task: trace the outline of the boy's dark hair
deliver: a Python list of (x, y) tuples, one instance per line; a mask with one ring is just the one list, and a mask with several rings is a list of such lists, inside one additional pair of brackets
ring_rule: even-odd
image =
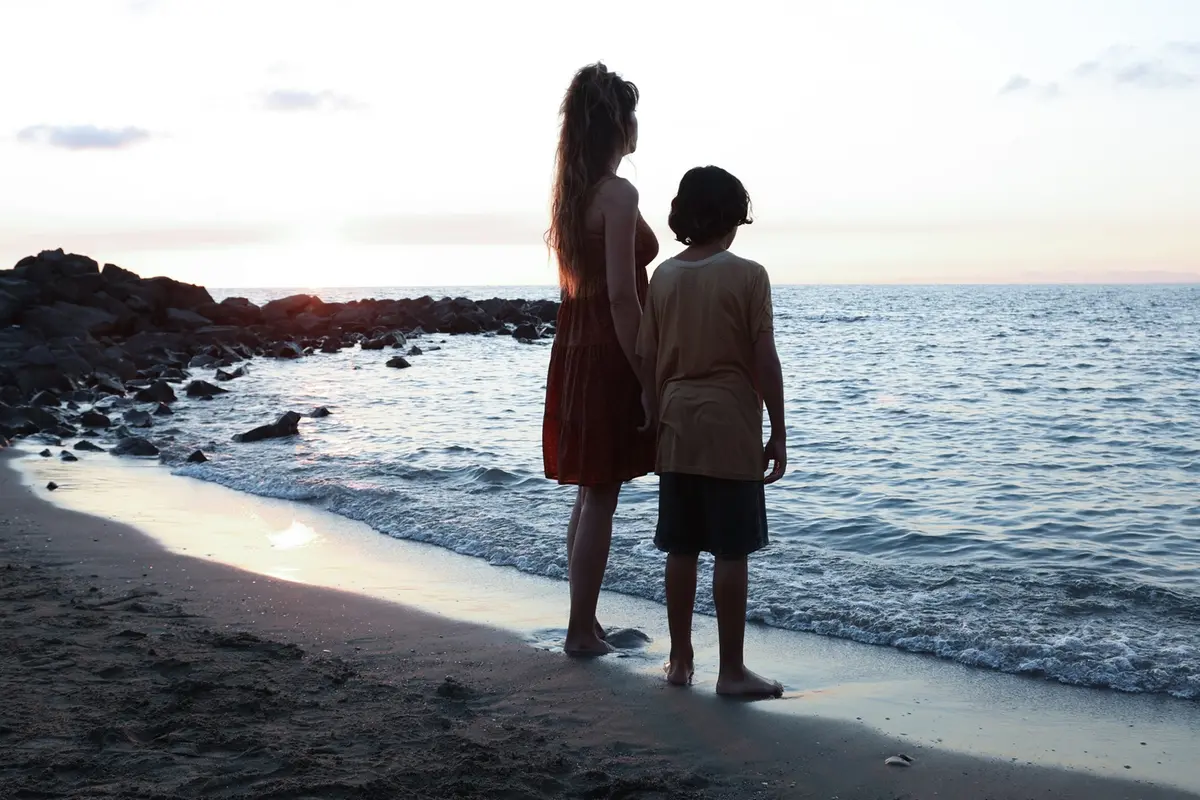
[(677, 240), (686, 245), (704, 245), (719, 240), (740, 225), (751, 224), (750, 212), (751, 208), (750, 198), (741, 181), (724, 169), (712, 165), (690, 169), (681, 180), (677, 195), (672, 202), (668, 223)]

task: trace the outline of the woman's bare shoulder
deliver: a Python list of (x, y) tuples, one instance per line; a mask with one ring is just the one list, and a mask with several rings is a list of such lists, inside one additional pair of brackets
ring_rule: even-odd
[(639, 197), (636, 187), (629, 180), (619, 177), (614, 177), (603, 182), (596, 190), (595, 203), (606, 210), (619, 210), (637, 206)]

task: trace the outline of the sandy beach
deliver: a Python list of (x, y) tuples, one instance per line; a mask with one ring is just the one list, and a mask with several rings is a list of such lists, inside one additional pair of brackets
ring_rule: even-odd
[[(531, 646), (506, 633), (354, 594), (273, 578), (173, 552), (130, 526), (57, 508), (26, 487), (12, 468), (9, 452), (0, 471), (0, 549), (1, 678), (8, 700), (0, 713), (4, 797), (593, 797), (974, 798), (1183, 798), (1195, 795), (1171, 788), (924, 749), (918, 751), (866, 729), (824, 719), (761, 713), (759, 708), (720, 702), (704, 691), (679, 691), (607, 663), (580, 663)], [(910, 768), (886, 767), (883, 760), (902, 752), (916, 759)]]

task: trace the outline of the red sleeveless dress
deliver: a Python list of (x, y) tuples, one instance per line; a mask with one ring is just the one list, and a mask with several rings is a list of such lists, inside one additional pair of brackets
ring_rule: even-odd
[[(543, 427), (543, 451), (545, 475), (561, 484), (591, 486), (626, 482), (653, 472), (655, 463), (655, 436), (637, 432), (643, 421), (640, 383), (621, 348), (612, 319), (606, 281), (601, 281), (598, 287), (583, 296), (563, 298), (557, 321), (556, 337), (551, 352)], [(649, 226), (639, 214), (635, 236), (635, 257), (639, 301), (645, 303), (648, 286), (647, 267), (658, 254), (658, 241)], [(602, 233), (589, 233), (584, 268), (601, 277), (606, 273), (604, 237)]]

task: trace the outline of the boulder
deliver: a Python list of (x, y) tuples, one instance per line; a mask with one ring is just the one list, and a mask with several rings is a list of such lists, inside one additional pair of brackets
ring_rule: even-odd
[(156, 277), (142, 281), (141, 286), (148, 287), (157, 295), (162, 297), (161, 307), (169, 309), (192, 310), (202, 305), (213, 304), (213, 299), (205, 287), (184, 283), (165, 277)]
[(142, 437), (130, 436), (122, 439), (110, 452), (114, 455), (121, 456), (150, 457), (159, 455), (159, 451), (157, 447)]
[(100, 273), (106, 283), (121, 285), (122, 284), (141, 282), (141, 278), (135, 273), (110, 263), (106, 263)]
[(44, 449), (39, 453), (40, 457), (44, 458), (48, 458), (52, 457), (52, 452), (48, 449)]
[(293, 359), (303, 357), (304, 351), (296, 342), (277, 342), (269, 350), (269, 355), (276, 358)]
[(259, 307), (244, 298), (233, 297), (222, 300), (219, 304), (207, 305), (198, 307), (196, 311), (212, 320), (217, 325), (229, 325), (243, 327), (261, 324), (264, 320), (263, 312)]
[(157, 380), (149, 387), (139, 390), (135, 395), (135, 401), (145, 403), (170, 403), (175, 402), (177, 398), (171, 386), (163, 380)]
[(18, 316), (24, 307), (23, 303), (15, 297), (6, 291), (0, 288), (0, 327), (6, 327), (15, 323)]
[(124, 412), (123, 417), (126, 424), (135, 428), (149, 428), (153, 426), (151, 415), (145, 411), (135, 409), (131, 409)]
[(330, 410), (326, 407), (322, 406), (314, 409), (309, 416), (312, 418), (322, 418), (330, 416), (331, 414)]
[(187, 457), (186, 462), (195, 464), (207, 462), (209, 460), (202, 451), (196, 450)]
[(74, 446), (74, 450), (88, 452), (104, 452), (104, 449), (86, 440), (82, 440)]
[(172, 330), (183, 331), (194, 331), (212, 325), (212, 321), (193, 311), (175, 308), (168, 308), (166, 312), (166, 327)]
[(298, 434), (298, 425), (301, 419), (301, 415), (291, 410), (281, 415), (276, 422), (268, 425), (261, 426), (245, 433), (235, 435), (232, 439), (236, 442), (247, 443), (261, 441), (267, 439), (288, 437)]
[(116, 316), (100, 309), (59, 301), (50, 306), (42, 306), (29, 309), (23, 313), (20, 321), (23, 326), (38, 331), (47, 338), (74, 337), (93, 335), (104, 335), (113, 331), (118, 320)]
[(373, 307), (365, 305), (348, 305), (333, 316), (332, 320), (334, 324), (345, 329), (362, 332), (372, 327), (376, 317), (376, 311)]
[(164, 416), (171, 416), (174, 412), (165, 404), (160, 403), (154, 411), (152, 415), (161, 417)]
[(36, 393), (30, 400), (30, 405), (41, 407), (61, 407), (61, 401), (58, 395), (46, 390), (43, 390)]
[(218, 368), (215, 374), (215, 379), (219, 381), (226, 382), (245, 376), (247, 374), (244, 368), (239, 367), (231, 372), (227, 372)]
[(387, 361), (386, 366), (390, 368), (402, 369), (409, 368), (411, 365), (405, 358), (397, 356)]
[(530, 341), (536, 340), (540, 338), (540, 334), (537, 328), (530, 324), (523, 324), (518, 326), (513, 332), (513, 337), (519, 340)]
[(61, 461), (66, 462), (76, 462), (80, 459), (69, 451), (65, 450), (61, 452), (60, 457)]
[(416, 345), (414, 345), (409, 349), (408, 354), (410, 356), (418, 356), (423, 355), (422, 349)]
[(320, 344), (320, 352), (328, 354), (339, 353), (342, 347), (342, 345), (339, 337), (325, 337)]
[(320, 299), (314, 296), (301, 294), (271, 301), (264, 305), (261, 310), (262, 319), (266, 322), (280, 322), (296, 316), (302, 312), (317, 309), (325, 305)]
[(192, 357), (188, 364), (188, 369), (205, 369), (214, 367), (221, 363), (221, 359), (205, 353)]
[(185, 390), (188, 397), (207, 398), (211, 398), (217, 395), (228, 393), (228, 390), (222, 388), (202, 380), (198, 380), (190, 382)]
[(59, 487), (55, 482), (51, 481), (47, 483), (46, 487), (48, 491), (56, 491)]
[(107, 428), (111, 426), (111, 421), (109, 417), (97, 411), (92, 410), (83, 413), (80, 419), (80, 424), (86, 428)]

